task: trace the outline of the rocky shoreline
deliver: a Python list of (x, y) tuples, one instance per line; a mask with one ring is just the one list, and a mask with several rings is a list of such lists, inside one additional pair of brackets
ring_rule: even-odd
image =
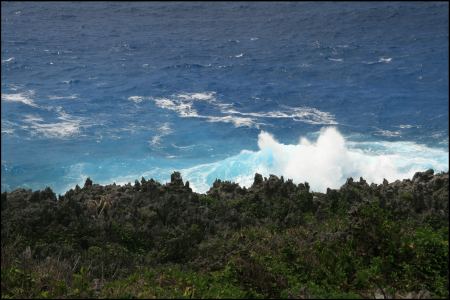
[(58, 200), (62, 201), (76, 197), (83, 199), (87, 197), (94, 199), (100, 196), (108, 196), (112, 205), (114, 200), (136, 193), (145, 193), (150, 197), (150, 201), (156, 201), (160, 198), (165, 198), (169, 194), (178, 194), (189, 199), (207, 196), (224, 201), (244, 197), (270, 198), (275, 196), (284, 197), (292, 197), (298, 193), (304, 192), (311, 193), (314, 205), (318, 207), (325, 205), (338, 195), (356, 189), (366, 195), (374, 195), (389, 203), (393, 209), (399, 208), (401, 202), (400, 195), (414, 201), (405, 205), (413, 208), (418, 212), (426, 211), (432, 213), (436, 213), (448, 217), (448, 172), (434, 174), (434, 170), (430, 169), (424, 172), (417, 172), (411, 179), (397, 180), (390, 183), (385, 179), (382, 184), (369, 184), (361, 177), (358, 182), (352, 178), (348, 178), (345, 184), (339, 189), (327, 189), (327, 193), (311, 192), (307, 182), (295, 184), (289, 179), (285, 181), (283, 176), (279, 177), (272, 175), (266, 178), (256, 172), (253, 184), (250, 188), (241, 187), (236, 183), (217, 179), (205, 194), (194, 193), (189, 186), (189, 181), (184, 182), (179, 172), (174, 172), (171, 176), (171, 181), (164, 185), (152, 179), (148, 180), (144, 178), (135, 181), (134, 186), (130, 183), (121, 186), (116, 184), (104, 185), (95, 184), (88, 177), (82, 189), (78, 186), (57, 197), (49, 187), (41, 191), (20, 188), (10, 192), (2, 192), (2, 209), (7, 203), (6, 199), (20, 199), (24, 201), (35, 202), (41, 200)]
[[(228, 181), (216, 180), (206, 194), (195, 193), (176, 171), (171, 176), (171, 181), (165, 184), (143, 178), (132, 185), (97, 185), (88, 178), (82, 188), (78, 186), (57, 197), (50, 188), (40, 191), (18, 189), (1, 195), (2, 230), (2, 295), (13, 297), (123, 297), (125, 292), (134, 297), (179, 297), (189, 292), (187, 281), (200, 297), (259, 297), (305, 298), (342, 296), (367, 298), (383, 295), (409, 295), (413, 297), (448, 297), (448, 240), (449, 172), (436, 174), (431, 170), (415, 173), (414, 178), (369, 185), (362, 177), (357, 182), (351, 178), (339, 189), (328, 189), (326, 193), (311, 192), (308, 183), (295, 184), (290, 180), (271, 175), (267, 179), (256, 173), (252, 187), (246, 188)], [(143, 268), (152, 270), (149, 279), (142, 278)], [(159, 282), (161, 276), (170, 277), (169, 283)], [(209, 284), (202, 286), (198, 281), (201, 277)], [(197, 278), (186, 281), (187, 273)], [(143, 282), (150, 286), (141, 291)], [(50, 268), (49, 274), (39, 273)], [(183, 289), (183, 293), (177, 294), (178, 289)]]

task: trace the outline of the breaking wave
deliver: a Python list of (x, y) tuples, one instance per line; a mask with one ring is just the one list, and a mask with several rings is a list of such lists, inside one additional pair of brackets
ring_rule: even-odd
[(203, 192), (207, 191), (216, 178), (233, 181), (247, 187), (252, 184), (254, 175), (257, 171), (265, 176), (272, 174), (292, 179), (297, 183), (308, 181), (313, 191), (324, 192), (328, 188), (339, 188), (350, 177), (358, 178), (361, 176), (370, 183), (381, 183), (384, 178), (390, 181), (412, 177), (415, 172), (431, 168), (437, 171), (448, 171), (448, 152), (441, 149), (435, 149), (410, 142), (349, 142), (333, 127), (322, 128), (319, 136), (315, 142), (301, 138), (298, 144), (288, 145), (280, 143), (270, 134), (263, 131), (259, 134), (258, 141), (259, 151), (242, 150), (239, 154), (217, 162), (200, 165), (181, 170), (184, 179), (189, 180), (192, 188), (198, 192)]
[[(277, 141), (270, 133), (261, 131), (258, 137), (258, 151), (243, 150), (238, 154), (216, 162), (201, 164), (190, 167), (179, 167), (179, 162), (169, 163), (171, 157), (161, 158), (149, 157), (144, 159), (130, 160), (119, 162), (113, 159), (102, 162), (76, 164), (68, 170), (64, 179), (64, 186), (57, 186), (55, 191), (62, 193), (78, 184), (82, 185), (88, 176), (97, 183), (104, 184), (110, 184), (114, 182), (121, 184), (131, 183), (143, 176), (147, 179), (152, 178), (163, 183), (170, 180), (170, 175), (173, 171), (180, 170), (184, 180), (190, 182), (190, 187), (195, 191), (201, 193), (207, 192), (216, 179), (229, 180), (238, 183), (242, 186), (248, 187), (252, 185), (255, 173), (259, 173), (266, 177), (272, 174), (292, 180), (296, 183), (308, 182), (312, 190), (318, 192), (325, 192), (327, 188), (338, 188), (350, 177), (357, 178), (362, 177), (369, 183), (382, 183), (384, 178), (391, 182), (400, 179), (411, 178), (415, 172), (433, 168), (435, 172), (448, 171), (448, 150), (429, 147), (411, 142), (364, 141), (360, 142), (346, 140), (334, 127), (324, 127), (320, 132), (316, 141), (311, 141), (302, 137), (297, 144), (284, 144)], [(165, 134), (169, 134), (172, 129), (168, 123), (163, 123), (159, 129), (162, 138)], [(157, 137), (154, 147), (160, 142)]]

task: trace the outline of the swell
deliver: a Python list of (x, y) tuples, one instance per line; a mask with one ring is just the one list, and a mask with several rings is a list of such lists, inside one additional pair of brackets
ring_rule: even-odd
[[(168, 181), (171, 173), (175, 170), (179, 170), (185, 180), (189, 180), (192, 190), (201, 193), (207, 191), (216, 179), (232, 181), (246, 187), (251, 186), (255, 172), (267, 177), (272, 174), (292, 179), (296, 183), (308, 182), (313, 191), (322, 192), (329, 188), (338, 188), (350, 177), (356, 178), (363, 177), (370, 183), (382, 183), (384, 179), (391, 181), (404, 178), (410, 178), (417, 172), (433, 168), (436, 172), (448, 171), (448, 150), (430, 147), (410, 142), (362, 141), (355, 142), (347, 139), (334, 127), (323, 127), (315, 141), (311, 141), (305, 138), (300, 138), (298, 144), (284, 144), (277, 141), (270, 133), (261, 131), (258, 137), (258, 151), (243, 150), (238, 154), (210, 163), (190, 165), (180, 157), (150, 158), (121, 161), (110, 160), (103, 162), (79, 163), (68, 168), (63, 179), (58, 185), (57, 192), (64, 192), (77, 184), (81, 185), (88, 176), (102, 184), (116, 183), (123, 184), (142, 177), (153, 178), (162, 182)], [(171, 130), (167, 124), (161, 124), (165, 130)], [(197, 151), (189, 148), (184, 151)]]
[(233, 181), (247, 187), (251, 185), (254, 173), (260, 173), (265, 176), (272, 174), (292, 178), (295, 183), (308, 182), (314, 191), (322, 192), (329, 188), (337, 188), (344, 183), (348, 177), (364, 177), (369, 183), (380, 183), (385, 179), (391, 181), (403, 178), (409, 178), (416, 172), (431, 168), (437, 171), (448, 171), (448, 152), (442, 149), (436, 149), (410, 142), (387, 142), (383, 141), (367, 142), (349, 142), (333, 127), (326, 127), (321, 130), (316, 142), (301, 138), (298, 144), (288, 145), (280, 143), (269, 133), (262, 131), (258, 137), (259, 151), (242, 150), (239, 154), (217, 162), (199, 165), (181, 170), (183, 177), (189, 180), (193, 189), (200, 192), (206, 191), (216, 178)]

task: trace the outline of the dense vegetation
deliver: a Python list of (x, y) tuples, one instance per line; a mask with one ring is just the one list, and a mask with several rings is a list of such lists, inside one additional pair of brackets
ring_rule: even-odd
[(308, 184), (298, 184), (273, 176), (266, 179), (256, 173), (253, 186), (247, 189), (230, 182), (216, 181), (206, 195), (194, 193), (177, 173), (172, 174), (171, 182), (164, 185), (144, 178), (134, 184), (100, 186), (87, 179), (83, 188), (78, 187), (57, 198), (50, 188), (34, 192), (22, 189), (1, 195), (1, 298), (112, 298), (311, 298), (448, 297), (448, 173), (436, 174), (429, 170), (406, 180), (369, 186), (362, 178), (357, 183), (350, 178), (339, 190), (328, 190), (325, 194), (310, 192)]

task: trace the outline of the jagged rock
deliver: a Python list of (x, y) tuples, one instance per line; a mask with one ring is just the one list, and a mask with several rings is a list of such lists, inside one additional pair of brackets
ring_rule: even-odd
[(213, 184), (213, 185), (207, 193), (207, 194), (223, 200), (232, 199), (236, 197), (241, 194), (243, 190), (242, 189), (237, 183), (229, 182), (231, 181), (226, 181), (216, 180)]
[(363, 178), (364, 177), (360, 177), (359, 184), (362, 185), (367, 185), (366, 179), (365, 181)]
[(179, 186), (183, 186), (184, 185), (183, 182), (181, 175), (179, 172), (173, 172), (171, 175), (171, 185)]
[(423, 181), (428, 181), (432, 179), (433, 178), (434, 170), (430, 169), (424, 172), (416, 172), (413, 177), (412, 180), (412, 181), (418, 183), (416, 182)]
[(251, 187), (256, 186), (261, 186), (263, 183), (263, 178), (261, 174), (257, 173), (256, 172), (254, 179), (253, 186)]
[(271, 174), (266, 182), (264, 182), (266, 191), (267, 192), (270, 194), (272, 194), (277, 191), (280, 187), (282, 183), (278, 177), (274, 175)]
[[(381, 207), (388, 209), (397, 216), (406, 218), (420, 214), (424, 216), (431, 215), (439, 219), (448, 218), (449, 205), (448, 200), (448, 173), (435, 174), (432, 170), (416, 173), (413, 180), (398, 180), (389, 184), (385, 179), (381, 185), (371, 184), (370, 187), (362, 177), (357, 183), (351, 178), (338, 190), (327, 189), (326, 194), (309, 192), (309, 183), (300, 183), (296, 186), (292, 180), (283, 181), (275, 175), (270, 175), (268, 179), (264, 180), (261, 174), (255, 174), (253, 186), (249, 189), (241, 188), (238, 184), (228, 181), (216, 180), (206, 194), (217, 200), (239, 200), (253, 202), (257, 205), (265, 202), (266, 207), (254, 207), (256, 212), (266, 209), (271, 209), (269, 203), (275, 200), (280, 201), (292, 201), (299, 204), (302, 210), (309, 211), (320, 215), (330, 207), (334, 209), (338, 207), (347, 209), (351, 212), (352, 207), (375, 198), (379, 199)], [(136, 181), (134, 185), (128, 184), (122, 186), (110, 185), (105, 187), (92, 183), (91, 179), (86, 180), (85, 187), (90, 187), (81, 189), (78, 185), (60, 198), (61, 202), (73, 201), (83, 206), (89, 201), (93, 199), (98, 202), (102, 196), (111, 199), (112, 205), (127, 205), (138, 206), (142, 203), (165, 203), (170, 206), (182, 205), (200, 196), (191, 190), (188, 180), (184, 185), (180, 172), (173, 172), (170, 183), (163, 185), (152, 179), (146, 181), (143, 177), (140, 183)], [(56, 201), (56, 195), (48, 188), (42, 191), (18, 190), (8, 193), (2, 194), (2, 207), (19, 207), (26, 206), (27, 202), (40, 203), (44, 201)], [(245, 222), (244, 219), (238, 222)], [(285, 219), (286, 215), (281, 216)]]
[(429, 183), (433, 190), (435, 191), (445, 186), (445, 184), (446, 182), (448, 186), (448, 174), (446, 174), (442, 176), (436, 176), (431, 179)]
[[(49, 228), (55, 228), (55, 232), (79, 233), (68, 250), (76, 246), (86, 249), (92, 246), (89, 234), (102, 236), (104, 240), (114, 239), (127, 247), (130, 243), (126, 238), (130, 232), (138, 232), (133, 241), (145, 250), (156, 249), (150, 256), (164, 255), (159, 262), (183, 259), (186, 251), (201, 251), (198, 244), (203, 237), (219, 232), (231, 235), (235, 229), (257, 228), (269, 225), (282, 230), (304, 225), (305, 219), (312, 216), (319, 222), (336, 213), (347, 214), (351, 228), (343, 232), (334, 232), (326, 236), (316, 233), (322, 242), (328, 239), (335, 241), (337, 245), (349, 237), (348, 232), (361, 233), (361, 238), (366, 238), (370, 232), (372, 225), (376, 227), (380, 208), (394, 220), (401, 218), (423, 224), (438, 224), (437, 228), (448, 221), (448, 173), (438, 174), (429, 171), (418, 174), (414, 180), (398, 180), (390, 184), (386, 180), (380, 185), (373, 184), (369, 186), (361, 177), (358, 183), (350, 178), (340, 189), (327, 189), (326, 193), (309, 192), (309, 183), (294, 184), (289, 178), (286, 182), (271, 174), (266, 181), (260, 174), (256, 174), (252, 188), (246, 189), (233, 182), (216, 180), (206, 195), (200, 195), (192, 191), (188, 180), (184, 185), (179, 171), (172, 174), (170, 183), (162, 184), (152, 179), (122, 186), (110, 185), (84, 184), (90, 188), (70, 190), (58, 201), (50, 188), (40, 191), (20, 189), (2, 194), (2, 234), (23, 230), (24, 237), (34, 235), (45, 234)], [(304, 227), (298, 234), (299, 241), (314, 239), (314, 236), (303, 236)], [(371, 250), (376, 256), (380, 242), (376, 242)], [(208, 248), (209, 242), (200, 245)], [(33, 249), (33, 256), (40, 254)], [(288, 248), (296, 249), (296, 243)], [(277, 249), (278, 244), (269, 245)], [(420, 297), (415, 294), (407, 294), (415, 297)], [(422, 296), (430, 296), (424, 292)]]
[(213, 184), (213, 188), (218, 188), (220, 186), (221, 182), (221, 180), (220, 179), (216, 179)]
[(84, 187), (84, 188), (91, 187), (92, 187), (93, 183), (91, 179), (88, 177), (85, 182)]

